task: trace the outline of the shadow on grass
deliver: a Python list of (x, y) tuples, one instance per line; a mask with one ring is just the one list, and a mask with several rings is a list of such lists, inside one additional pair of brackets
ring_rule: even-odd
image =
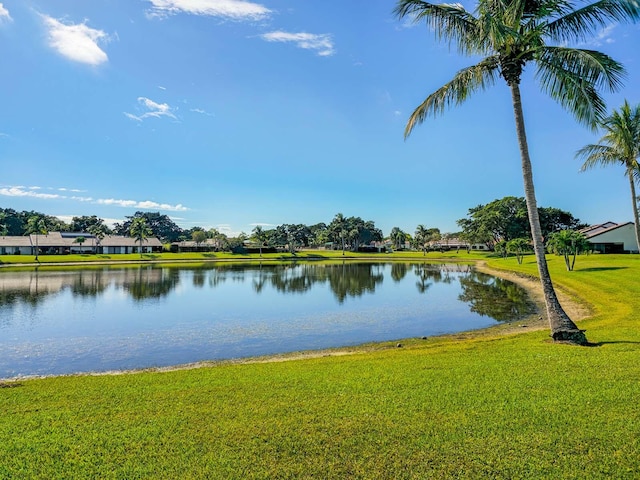
[(589, 267), (591, 268), (575, 269), (576, 272), (584, 272), (603, 271), (611, 271), (615, 270), (628, 269), (628, 267)]
[(593, 347), (599, 347), (604, 345), (613, 344), (630, 344), (635, 345), (640, 344), (640, 341), (629, 341), (621, 340), (615, 341), (607, 341), (595, 342), (591, 342), (586, 346)]
[(161, 258), (161, 255), (157, 254), (143, 254), (142, 258), (152, 259), (156, 259)]
[(203, 253), (202, 256), (206, 258), (215, 258), (216, 256), (215, 254), (211, 253)]

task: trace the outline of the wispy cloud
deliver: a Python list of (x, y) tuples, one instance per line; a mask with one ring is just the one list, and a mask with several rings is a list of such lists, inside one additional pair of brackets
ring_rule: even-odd
[(319, 56), (329, 56), (334, 55), (335, 51), (332, 39), (329, 34), (314, 34), (302, 32), (298, 33), (293, 33), (281, 31), (273, 31), (259, 36), (263, 39), (270, 42), (289, 42), (293, 43), (299, 48), (316, 51)]
[(1, 24), (6, 21), (11, 21), (12, 19), (10, 15), (8, 10), (4, 7), (2, 3), (0, 3), (0, 24)]
[(173, 205), (151, 201), (123, 200), (121, 199), (99, 199), (95, 201), (97, 204), (130, 208), (151, 209), (155, 209), (171, 211), (186, 211), (190, 209), (180, 204)]
[(71, 200), (81, 202), (89, 202), (101, 205), (143, 209), (153, 209), (171, 211), (187, 211), (190, 209), (181, 204), (174, 205), (147, 200), (143, 201), (136, 200), (104, 199), (97, 199), (87, 196), (70, 196), (58, 193), (43, 193), (42, 190), (50, 191), (71, 192), (77, 193), (84, 192), (84, 190), (63, 188), (45, 188), (37, 186), (0, 186), (0, 195), (12, 197), (28, 197), (49, 200), (60, 199), (65, 200)]
[(613, 34), (617, 24), (611, 24), (604, 28), (599, 31), (592, 39), (582, 45), (592, 47), (599, 47), (604, 44), (608, 44), (615, 43), (615, 39), (613, 38)]
[(73, 61), (95, 66), (99, 65), (108, 61), (108, 56), (100, 47), (97, 43), (108, 41), (109, 38), (107, 34), (101, 30), (94, 29), (89, 27), (84, 23), (67, 25), (49, 16), (41, 15), (48, 30), (48, 38), (49, 44), (52, 48), (65, 57)]
[(145, 110), (142, 114), (138, 115), (126, 112), (124, 112), (125, 116), (133, 120), (142, 121), (147, 118), (153, 117), (156, 118), (167, 117), (177, 119), (172, 109), (168, 104), (164, 103), (161, 104), (153, 101), (145, 97), (139, 97), (138, 102), (142, 109)]
[(38, 187), (10, 186), (6, 186), (4, 187), (0, 187), (0, 195), (12, 197), (29, 197), (43, 199), (52, 199), (65, 198), (65, 196), (58, 194), (40, 193)]
[(210, 16), (239, 21), (246, 20), (260, 20), (268, 17), (271, 12), (268, 8), (260, 4), (252, 2), (240, 0), (148, 0), (152, 5), (150, 12), (150, 16), (164, 16), (181, 13), (185, 13), (195, 15)]
[(208, 112), (203, 109), (197, 108), (193, 108), (189, 111), (196, 113), (208, 116), (213, 116), (215, 115)]

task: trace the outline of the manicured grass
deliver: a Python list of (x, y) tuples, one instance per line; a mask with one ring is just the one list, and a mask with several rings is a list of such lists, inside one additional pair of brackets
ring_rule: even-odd
[[(638, 478), (640, 474), (640, 313), (638, 286), (640, 256), (603, 256), (578, 257), (575, 272), (565, 272), (562, 257), (548, 257), (553, 279), (570, 293), (590, 303), (594, 315), (580, 324), (596, 347), (577, 347), (550, 343), (547, 330), (506, 336), (496, 333), (407, 340), (400, 349), (394, 343), (363, 347), (351, 355), (318, 357), (285, 362), (225, 364), (200, 369), (112, 376), (62, 377), (22, 381), (14, 388), (0, 389), (0, 478), (238, 478), (405, 479), (442, 478)], [(521, 266), (513, 259), (488, 259), (488, 265), (535, 275), (534, 259), (528, 257)]]

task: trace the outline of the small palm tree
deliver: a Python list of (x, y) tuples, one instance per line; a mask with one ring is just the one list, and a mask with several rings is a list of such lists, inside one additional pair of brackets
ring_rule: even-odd
[(34, 234), (35, 240), (35, 261), (38, 261), (39, 250), (38, 241), (39, 235), (47, 235), (48, 231), (45, 220), (37, 216), (31, 216), (27, 221), (26, 231), (26, 235)]
[[(424, 22), (434, 30), (437, 38), (453, 43), (463, 55), (483, 57), (478, 63), (460, 71), (450, 81), (430, 95), (412, 112), (405, 129), (405, 139), (427, 116), (441, 114), (447, 107), (462, 103), (474, 93), (492, 86), (501, 78), (507, 83), (511, 93), (517, 137), (519, 145), (526, 201), (537, 264), (543, 291), (553, 340), (587, 344), (586, 337), (563, 310), (557, 298), (548, 270), (535, 193), (530, 155), (526, 135), (520, 89), (521, 78), (525, 65), (534, 63), (542, 89), (572, 113), (579, 121), (591, 126), (604, 116), (606, 108), (597, 88), (606, 87), (613, 91), (619, 87), (624, 70), (620, 64), (604, 54), (596, 51), (572, 48), (564, 45), (585, 40), (612, 21), (634, 21), (640, 18), (640, 3), (633, 0), (601, 0), (577, 9), (566, 0), (478, 0), (475, 12), (467, 11), (461, 4), (434, 4), (421, 0), (398, 0), (395, 12), (399, 18), (407, 17), (416, 22)], [(553, 47), (548, 42), (559, 44)]]
[(590, 246), (589, 242), (583, 234), (577, 231), (569, 230), (563, 230), (551, 234), (547, 244), (548, 249), (557, 255), (562, 255), (564, 258), (566, 267), (568, 271), (573, 271), (577, 255), (588, 250)]
[(132, 221), (129, 231), (131, 237), (136, 239), (140, 246), (139, 248), (141, 259), (143, 255), (142, 243), (153, 233), (151, 229), (148, 225), (145, 218), (141, 217), (135, 217)]
[(626, 100), (619, 111), (614, 110), (612, 114), (604, 119), (600, 124), (605, 133), (600, 139), (598, 144), (591, 144), (584, 147), (576, 153), (576, 157), (584, 159), (582, 171), (592, 168), (598, 165), (604, 166), (615, 165), (620, 165), (624, 167), (630, 186), (637, 244), (640, 249), (640, 221), (638, 209), (638, 199), (636, 193), (635, 183), (640, 173), (640, 104), (632, 108)]
[(253, 233), (252, 237), (259, 245), (259, 252), (261, 258), (262, 256), (262, 249), (266, 241), (267, 237), (267, 235), (262, 226), (258, 225), (256, 226), (255, 226), (252, 232)]

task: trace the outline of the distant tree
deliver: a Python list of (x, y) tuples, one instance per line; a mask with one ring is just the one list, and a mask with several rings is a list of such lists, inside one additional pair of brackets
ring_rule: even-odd
[(191, 236), (192, 240), (196, 243), (196, 246), (198, 246), (204, 242), (205, 242), (207, 238), (207, 233), (203, 230), (200, 229), (192, 231)]
[(337, 213), (334, 218), (328, 227), (330, 233), (335, 242), (336, 241), (339, 240), (342, 250), (342, 254), (345, 255), (345, 239), (346, 219), (342, 213)]
[(310, 244), (318, 247), (322, 247), (326, 245), (330, 240), (330, 233), (328, 228), (326, 224), (321, 222), (321, 223), (316, 224), (309, 227), (311, 235), (310, 238)]
[(81, 248), (84, 243), (85, 243), (86, 239), (84, 236), (79, 236), (74, 239), (74, 243), (76, 243), (80, 245)]
[(6, 236), (8, 232), (8, 228), (5, 222), (6, 222), (6, 216), (5, 212), (1, 211), (0, 212), (0, 236)]
[(153, 235), (152, 229), (148, 226), (146, 221), (144, 217), (135, 217), (132, 221), (129, 230), (129, 235), (133, 238), (139, 243), (139, 247), (140, 257), (142, 258), (143, 254), (143, 250), (142, 246), (144, 241), (149, 237)]
[(93, 228), (98, 228), (102, 229), (105, 233), (109, 233), (109, 228), (104, 224), (104, 220), (94, 215), (90, 216), (73, 216), (70, 226), (70, 230), (73, 232), (89, 232)]
[(551, 234), (547, 244), (548, 249), (557, 255), (562, 255), (564, 258), (566, 267), (568, 271), (572, 271), (575, 265), (576, 257), (579, 253), (588, 251), (590, 245), (585, 236), (580, 232), (568, 230), (565, 230)]
[(155, 212), (146, 212), (138, 211), (132, 216), (128, 216), (126, 221), (122, 224), (115, 224), (114, 229), (118, 235), (127, 235), (135, 218), (143, 218), (150, 229), (153, 236), (155, 236), (165, 243), (169, 243), (177, 241), (183, 233), (182, 229), (166, 215)]
[[(485, 243), (489, 249), (494, 250), (497, 243), (501, 241), (507, 242), (516, 238), (531, 238), (527, 208), (525, 198), (509, 196), (501, 199), (497, 199), (485, 205), (479, 205), (468, 210), (468, 218), (458, 220), (457, 222), (463, 229), (464, 234), (474, 238), (474, 243)], [(538, 213), (539, 221), (543, 238), (554, 232), (566, 229), (578, 229), (585, 226), (570, 213), (553, 207), (538, 207)]]
[(414, 236), (414, 244), (417, 248), (422, 250), (423, 256), (427, 254), (426, 253), (428, 243), (427, 236), (428, 238), (427, 228), (423, 224), (419, 224), (416, 229)]
[(394, 246), (394, 248), (398, 250), (404, 248), (407, 238), (407, 234), (398, 227), (393, 227), (390, 233), (389, 237)]
[(106, 235), (111, 233), (111, 230), (102, 222), (98, 222), (91, 224), (93, 225), (88, 226), (86, 231), (92, 235), (96, 238), (96, 249), (95, 254), (100, 246), (102, 241)]
[(35, 261), (38, 261), (39, 250), (38, 239), (38, 235), (47, 235), (49, 230), (48, 230), (45, 219), (39, 216), (35, 215), (30, 217), (27, 222), (26, 235), (31, 235), (32, 233), (35, 237)]
[(267, 237), (266, 233), (261, 225), (256, 225), (252, 231), (252, 239), (259, 245), (259, 249), (260, 257), (262, 257), (262, 249), (265, 244)]
[(576, 156), (584, 160), (583, 171), (599, 165), (603, 166), (616, 165), (622, 166), (629, 181), (635, 227), (636, 242), (640, 249), (640, 222), (635, 184), (640, 174), (640, 104), (632, 108), (626, 100), (620, 110), (614, 110), (612, 114), (601, 121), (599, 125), (606, 133), (601, 137), (598, 144), (591, 144), (584, 147), (577, 152)]

